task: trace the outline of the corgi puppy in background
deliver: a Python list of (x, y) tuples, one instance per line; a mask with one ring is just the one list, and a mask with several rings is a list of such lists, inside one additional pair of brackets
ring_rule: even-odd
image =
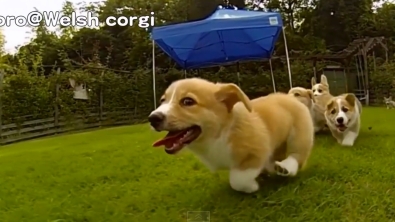
[(387, 97), (389, 98), (384, 97), (384, 101), (386, 105), (387, 109), (391, 109), (395, 108), (395, 101), (392, 100), (392, 96)]
[(294, 87), (289, 90), (288, 94), (293, 96), (305, 105), (307, 106), (312, 113), (313, 115), (314, 100), (314, 96), (312, 90), (306, 89), (302, 87)]
[(312, 90), (303, 88), (304, 87), (294, 87), (289, 90), (288, 94), (293, 96), (297, 99), (302, 103), (307, 106), (310, 111), (310, 113), (314, 123), (315, 132), (322, 130), (322, 123), (325, 126), (326, 121), (324, 116), (325, 115), (321, 114), (325, 112), (325, 110), (321, 110), (321, 107), (316, 105), (315, 100), (315, 98)]
[(316, 132), (320, 131), (324, 129), (326, 125), (326, 121), (324, 113), (325, 113), (327, 103), (334, 97), (330, 94), (329, 85), (326, 76), (322, 74), (320, 83), (317, 83), (315, 77), (312, 77), (311, 81), (313, 96), (314, 94), (315, 108), (315, 126)]
[(327, 124), (333, 136), (337, 141), (340, 144), (344, 146), (353, 146), (355, 141), (359, 134), (360, 128), (360, 116), (362, 112), (362, 103), (358, 100), (354, 94), (349, 93), (347, 94), (343, 94), (339, 96), (333, 98), (328, 102), (327, 107), (325, 113), (325, 117), (327, 121)]
[(251, 194), (259, 189), (259, 185), (256, 179), (261, 173), (266, 173), (289, 177), (294, 176), (305, 166), (313, 147), (314, 139), (314, 127), (308, 108), (295, 98), (283, 93), (276, 93), (250, 100), (236, 84), (215, 83), (199, 78), (188, 78), (173, 82), (167, 89), (161, 98), (161, 105), (151, 113), (148, 118), (152, 128), (158, 131), (168, 131), (167, 135), (162, 139), (154, 143), (153, 147), (164, 146), (167, 154), (175, 154), (183, 149), (187, 149), (196, 155), (210, 170), (215, 171), (223, 169), (229, 170), (229, 183), (234, 190)]

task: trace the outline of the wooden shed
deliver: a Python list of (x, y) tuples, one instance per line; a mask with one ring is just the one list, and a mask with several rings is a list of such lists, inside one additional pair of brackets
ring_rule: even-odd
[(331, 94), (336, 95), (338, 95), (344, 93), (355, 93), (355, 90), (359, 90), (360, 86), (361, 87), (358, 83), (358, 78), (356, 69), (353, 69), (349, 67), (347, 68), (337, 65), (328, 65), (320, 71), (319, 72), (318, 79), (320, 79), (321, 75), (322, 74), (323, 74), (327, 77), (330, 88)]

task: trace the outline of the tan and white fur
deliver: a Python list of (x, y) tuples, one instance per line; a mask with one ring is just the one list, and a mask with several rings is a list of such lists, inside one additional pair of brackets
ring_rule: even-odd
[(395, 101), (392, 100), (392, 96), (387, 97), (389, 98), (384, 97), (384, 101), (386, 105), (387, 109), (391, 109), (395, 108)]
[[(229, 170), (229, 183), (234, 190), (247, 193), (256, 192), (259, 188), (256, 178), (262, 173), (276, 174), (282, 176), (295, 176), (306, 164), (311, 152), (314, 141), (314, 126), (308, 108), (293, 97), (282, 93), (277, 93), (251, 100), (250, 100), (236, 84), (213, 83), (199, 78), (189, 78), (174, 82), (168, 87), (163, 96), (161, 105), (150, 114), (153, 115), (161, 114), (165, 117), (162, 124), (154, 128), (158, 131), (182, 130), (195, 125), (201, 127), (201, 135), (185, 147), (191, 151), (212, 171), (224, 169)], [(187, 98), (189, 103), (184, 103)]]
[(307, 106), (310, 111), (311, 116), (313, 120), (315, 132), (322, 130), (322, 127), (321, 127), (323, 119), (324, 118), (326, 124), (326, 122), (325, 118), (322, 114), (320, 114), (325, 112), (325, 108), (324, 110), (321, 106), (318, 106), (315, 102), (315, 98), (312, 90), (303, 88), (304, 87), (294, 87), (289, 90), (288, 94), (293, 96), (296, 98), (305, 105)]
[(317, 83), (315, 77), (312, 77), (311, 81), (312, 89), (314, 97), (315, 105), (314, 113), (314, 117), (315, 131), (318, 132), (324, 129), (326, 124), (326, 120), (324, 114), (326, 109), (326, 105), (333, 97), (330, 92), (329, 87), (329, 85), (326, 76), (322, 74), (320, 83)]
[(333, 136), (337, 141), (340, 144), (344, 146), (353, 146), (359, 134), (360, 128), (360, 116), (362, 112), (362, 105), (359, 101), (354, 94), (348, 93), (350, 94), (343, 94), (339, 96), (333, 98), (328, 102), (326, 112), (325, 110), (325, 115), (327, 122), (327, 124)]
[(303, 88), (304, 87), (294, 87), (289, 90), (288, 94), (293, 96), (305, 105), (307, 106), (313, 116), (314, 113), (314, 109), (315, 101), (314, 96), (312, 90)]

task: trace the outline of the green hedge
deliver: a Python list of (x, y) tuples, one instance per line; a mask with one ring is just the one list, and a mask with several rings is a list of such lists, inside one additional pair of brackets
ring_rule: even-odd
[(381, 66), (375, 71), (371, 72), (370, 79), (370, 87), (371, 91), (373, 91), (376, 98), (376, 102), (380, 104), (383, 103), (383, 97), (387, 97), (392, 95), (395, 100), (395, 63), (387, 63), (389, 64), (384, 64)]
[[(146, 117), (153, 108), (153, 98), (152, 75), (151, 70), (137, 70), (132, 73), (123, 74), (106, 71), (75, 70), (58, 74), (54, 72), (50, 77), (38, 76), (25, 70), (17, 73), (6, 74), (3, 82), (2, 105), (3, 114), (2, 118), (3, 124), (20, 122), (25, 120), (24, 115), (34, 119), (45, 118), (54, 115), (54, 107), (58, 105), (61, 116), (71, 117), (77, 114), (85, 114), (99, 111), (100, 91), (103, 96), (103, 112), (116, 111), (121, 109), (131, 111), (142, 118)], [(238, 79), (235, 66), (207, 69), (187, 73), (188, 77), (198, 76), (212, 81), (231, 82), (239, 84), (249, 97), (253, 98), (266, 95), (273, 91), (269, 68), (262, 68), (262, 64), (254, 63), (252, 64), (240, 65), (240, 74)], [(383, 65), (371, 75), (371, 89), (375, 91), (377, 97), (387, 96), (393, 89), (395, 63)], [(310, 80), (313, 75), (312, 63), (304, 62), (292, 62), (292, 80), (294, 86), (310, 87)], [(158, 71), (156, 77), (157, 99), (161, 94), (172, 81), (184, 78), (184, 72), (176, 69), (172, 69), (165, 71)], [(73, 92), (69, 85), (68, 78), (72, 78), (79, 82), (85, 82), (89, 90), (90, 99), (86, 101), (80, 101), (73, 99)], [(288, 74), (286, 69), (276, 67), (275, 78), (277, 91), (287, 92), (289, 88)], [(56, 85), (60, 85), (57, 98)]]

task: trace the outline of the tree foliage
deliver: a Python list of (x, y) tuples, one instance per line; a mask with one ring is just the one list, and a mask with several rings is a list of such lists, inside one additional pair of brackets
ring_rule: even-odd
[(4, 54), (5, 39), (2, 29), (0, 29), (0, 56)]
[[(153, 108), (153, 95), (151, 70), (152, 62), (152, 46), (148, 31), (137, 26), (109, 26), (104, 23), (106, 16), (132, 16), (147, 15), (155, 11), (155, 25), (169, 24), (205, 18), (213, 12), (219, 4), (236, 6), (240, 8), (248, 7), (253, 10), (278, 9), (282, 14), (286, 28), (289, 50), (301, 51), (305, 54), (312, 54), (343, 49), (356, 38), (382, 36), (388, 39), (388, 46), (391, 53), (394, 48), (393, 44), (395, 33), (395, 4), (388, 2), (378, 7), (373, 0), (335, 0), (331, 1), (317, 0), (235, 0), (223, 1), (159, 0), (148, 1), (136, 0), (108, 0), (101, 3), (82, 3), (74, 5), (69, 1), (65, 1), (61, 9), (64, 15), (69, 15), (75, 10), (95, 12), (103, 24), (96, 28), (57, 27), (56, 31), (50, 30), (42, 24), (31, 29), (35, 36), (27, 45), (21, 46), (15, 55), (3, 54), (4, 39), (0, 32), (0, 68), (6, 72), (3, 99), (3, 121), (13, 122), (18, 116), (29, 115), (42, 116), (51, 115), (54, 106), (59, 106), (63, 114), (71, 115), (78, 112), (87, 112), (92, 109), (97, 109), (99, 93), (104, 93), (104, 109), (109, 110), (124, 107), (145, 115)], [(188, 76), (199, 76), (209, 79), (239, 83), (248, 94), (253, 97), (267, 94), (273, 91), (268, 64), (260, 62), (253, 62), (240, 65), (242, 71), (238, 80), (235, 67), (220, 67), (188, 72)], [(158, 96), (168, 84), (177, 79), (183, 78), (184, 74), (167, 55), (157, 50), (156, 61), (157, 78), (156, 83)], [(309, 80), (313, 74), (311, 61), (292, 61), (293, 85), (309, 87)], [(72, 77), (88, 85), (92, 99), (87, 104), (73, 100), (68, 79)], [(278, 90), (287, 91), (289, 86), (284, 61), (272, 61)], [(379, 88), (380, 82), (393, 78), (391, 65), (385, 64), (376, 71), (376, 79), (371, 81)], [(275, 55), (284, 55), (284, 44), (281, 38), (276, 47)], [(60, 95), (55, 100), (55, 90), (57, 84), (61, 85)], [(383, 53), (377, 52), (377, 56), (384, 58)], [(61, 68), (61, 74), (56, 74), (57, 68)], [(382, 94), (388, 93), (387, 88)]]

